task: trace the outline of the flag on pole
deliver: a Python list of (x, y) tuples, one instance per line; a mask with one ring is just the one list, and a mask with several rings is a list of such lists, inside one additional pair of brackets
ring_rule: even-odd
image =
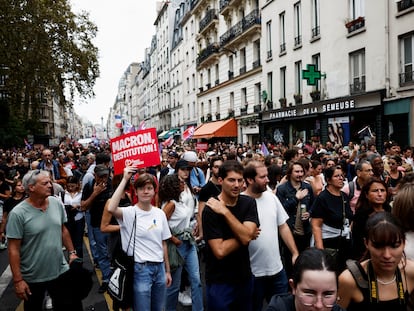
[(139, 125), (138, 130), (142, 130), (146, 129), (146, 125), (144, 120), (142, 121), (141, 121)]
[(122, 120), (123, 135), (124, 134), (126, 134), (131, 133), (135, 131), (135, 128), (132, 124), (125, 120)]
[(24, 139), (25, 146), (29, 149), (32, 149), (32, 147), (28, 141), (26, 140), (28, 139)]
[(263, 155), (264, 156), (268, 156), (269, 154), (269, 152), (264, 142), (261, 144), (261, 152)]
[(191, 139), (194, 134), (195, 128), (194, 126), (192, 126), (188, 127), (183, 133), (182, 136), (182, 140), (185, 141), (189, 139)]
[(122, 128), (122, 116), (118, 115), (115, 115), (115, 126), (118, 128)]
[(164, 147), (171, 147), (174, 143), (174, 139), (172, 134), (168, 139), (163, 142)]

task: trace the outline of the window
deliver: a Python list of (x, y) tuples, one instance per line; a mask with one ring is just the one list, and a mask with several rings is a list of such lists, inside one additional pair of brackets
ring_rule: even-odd
[(413, 63), (414, 55), (413, 51), (414, 41), (414, 33), (400, 37), (400, 62), (401, 66), (400, 73), (400, 86), (405, 84), (414, 82), (413, 75)]
[(267, 75), (267, 81), (268, 99), (271, 101), (273, 101), (273, 73), (271, 72), (270, 71)]
[[(316, 65), (316, 68), (319, 72), (321, 69), (320, 54), (316, 54), (312, 56), (312, 64)], [(317, 83), (315, 87), (315, 90), (319, 91), (321, 86), (321, 79), (317, 80)]]
[(216, 77), (215, 81), (215, 85), (218, 85), (219, 83), (219, 64), (216, 64), (215, 67), (215, 79)]
[(282, 53), (286, 51), (285, 30), (285, 12), (284, 12), (279, 15), (280, 33), (280, 53)]
[(255, 93), (254, 96), (254, 101), (255, 105), (260, 104), (262, 100), (261, 95), (261, 85), (260, 83), (256, 83), (254, 86)]
[(365, 49), (351, 53), (350, 56), (350, 94), (360, 93), (365, 91)]
[(294, 41), (294, 45), (295, 47), (300, 46), (302, 42), (301, 31), (301, 4), (302, 3), (298, 2), (294, 5), (294, 36), (295, 34)]
[(282, 98), (286, 98), (286, 67), (282, 67), (281, 69), (280, 67), (280, 97)]
[(319, 7), (319, 0), (312, 0), (312, 38), (318, 37), (320, 34), (320, 26)]
[(234, 92), (230, 92), (230, 105), (229, 109), (234, 111)]
[(228, 78), (229, 80), (233, 78), (234, 76), (234, 70), (233, 57), (231, 54), (228, 59), (229, 61), (229, 65)]
[(354, 20), (358, 18), (359, 17), (364, 17), (365, 15), (365, 0), (349, 0), (349, 18), (352, 20)]
[(295, 94), (301, 94), (302, 92), (302, 78), (301, 74), (302, 68), (302, 63), (301, 61), (297, 61), (296, 63), (295, 61)]
[(244, 74), (246, 71), (246, 50), (247, 49), (243, 48), (241, 49), (240, 50), (240, 75)]
[(266, 24), (266, 43), (267, 59), (273, 58), (272, 57), (272, 43), (271, 36), (272, 38), (271, 27), (271, 21), (268, 21)]
[(246, 88), (242, 88), (241, 91), (241, 102), (242, 106), (245, 105), (247, 106), (248, 103), (247, 98), (247, 90)]

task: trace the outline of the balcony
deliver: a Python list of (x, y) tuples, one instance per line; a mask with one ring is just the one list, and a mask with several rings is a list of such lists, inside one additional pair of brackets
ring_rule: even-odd
[(191, 0), (190, 7), (191, 11), (193, 11), (199, 8), (201, 3), (204, 1), (200, 0)]
[(211, 83), (207, 83), (206, 85), (206, 89), (209, 90), (211, 87)]
[(412, 7), (414, 7), (414, 0), (404, 0), (397, 2), (397, 6), (398, 12), (408, 9)]
[(366, 88), (365, 81), (354, 81), (354, 84), (350, 84), (350, 94), (357, 94), (365, 92), (365, 86)]
[(228, 79), (230, 80), (234, 78), (234, 72), (232, 71), (228, 71)]
[(268, 50), (267, 53), (267, 58), (269, 61), (272, 57), (272, 50)]
[(240, 109), (240, 114), (241, 116), (246, 115), (247, 115), (247, 111), (248, 107), (246, 106), (241, 108)]
[(284, 53), (285, 51), (286, 53), (286, 43), (282, 43), (281, 45), (280, 43), (280, 54)]
[(399, 76), (400, 86), (404, 86), (406, 85), (413, 84), (414, 82), (414, 71), (407, 71), (409, 72), (404, 72), (399, 74)]
[(236, 44), (240, 42), (246, 41), (250, 34), (255, 34), (261, 31), (261, 19), (260, 14), (258, 9), (255, 9), (236, 24), (220, 37), (220, 46), (225, 47), (231, 43)]
[(217, 10), (213, 9), (210, 9), (206, 14), (204, 18), (200, 20), (199, 25), (199, 32), (201, 35), (205, 33), (208, 29), (213, 28), (209, 26), (214, 26), (218, 21)]
[(257, 60), (252, 63), (252, 68), (255, 69), (261, 66), (261, 63), (260, 59)]
[(241, 75), (245, 73), (246, 73), (246, 66), (244, 66), (240, 67), (240, 71), (239, 69), (240, 75)]
[(317, 27), (312, 28), (312, 39), (318, 37), (320, 34), (320, 26), (315, 26)]
[(346, 23), (345, 26), (348, 30), (348, 33), (351, 33), (355, 31), (364, 27), (365, 27), (365, 17), (360, 16), (360, 17), (357, 18)]
[(219, 79), (216, 79), (215, 82), (215, 86), (219, 85), (220, 81), (219, 83)]
[(297, 47), (301, 45), (302, 43), (302, 39), (301, 35), (299, 35), (295, 37), (294, 40), (294, 47)]
[(201, 50), (197, 58), (197, 68), (199, 69), (204, 66), (209, 64), (210, 63), (215, 61), (218, 56), (219, 51), (219, 47), (217, 43), (213, 43), (209, 45), (206, 48)]
[(254, 113), (258, 113), (261, 112), (262, 109), (261, 104), (257, 104), (256, 106), (255, 104), (253, 108), (254, 112)]
[(220, 14), (224, 15), (222, 16), (228, 16), (231, 11), (232, 7), (234, 9), (238, 9), (239, 6), (242, 5), (242, 0), (220, 0), (220, 4), (219, 2), (220, 8)]

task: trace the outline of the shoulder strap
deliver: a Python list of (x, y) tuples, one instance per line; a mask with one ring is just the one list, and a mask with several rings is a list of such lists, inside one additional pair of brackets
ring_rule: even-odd
[(350, 181), (348, 185), (349, 185), (349, 200), (350, 200), (354, 197), (355, 187), (355, 183), (354, 181)]
[(364, 272), (362, 267), (356, 260), (352, 260), (350, 259), (346, 261), (346, 265), (348, 269), (351, 273), (357, 284), (359, 288), (368, 289), (368, 282), (363, 276), (363, 272)]

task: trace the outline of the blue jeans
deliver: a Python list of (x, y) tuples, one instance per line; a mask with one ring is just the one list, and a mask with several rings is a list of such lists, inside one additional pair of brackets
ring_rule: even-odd
[(253, 276), (245, 282), (232, 284), (228, 283), (216, 283), (208, 284), (206, 289), (207, 301), (207, 309), (210, 311), (231, 311), (235, 310), (240, 311), (252, 311), (252, 303), (253, 281)]
[(164, 262), (159, 263), (135, 263), (134, 268), (134, 293), (133, 310), (138, 311), (162, 311), (165, 305), (166, 289), (166, 279)]
[(93, 228), (91, 225), (91, 218), (89, 210), (88, 209), (85, 213), (85, 220), (87, 227), (88, 238), (91, 252), (94, 263), (97, 263), (97, 257), (96, 242), (94, 238), (93, 232)]
[(104, 282), (108, 282), (111, 275), (110, 262), (108, 255), (107, 243), (108, 237), (108, 233), (102, 233), (99, 227), (92, 227), (92, 231), (96, 244), (96, 249), (97, 261), (99, 265), (99, 267), (102, 273), (102, 281)]
[(254, 279), (253, 292), (253, 311), (261, 311), (263, 306), (263, 300), (265, 299), (269, 303), (273, 295), (280, 294), (284, 294), (288, 292), (288, 281), (286, 273), (283, 268), (280, 272), (275, 275), (271, 276), (255, 277)]
[(192, 310), (197, 311), (203, 311), (203, 296), (201, 280), (200, 281), (199, 263), (196, 246), (192, 244), (188, 241), (182, 241), (183, 243), (177, 248), (180, 254), (183, 258), (185, 262), (184, 266), (180, 267), (174, 271), (172, 271), (172, 284), (167, 290), (167, 296), (166, 311), (173, 311), (177, 310), (178, 296), (180, 287), (181, 279), (182, 269), (185, 268), (188, 274), (189, 279), (191, 287)]

